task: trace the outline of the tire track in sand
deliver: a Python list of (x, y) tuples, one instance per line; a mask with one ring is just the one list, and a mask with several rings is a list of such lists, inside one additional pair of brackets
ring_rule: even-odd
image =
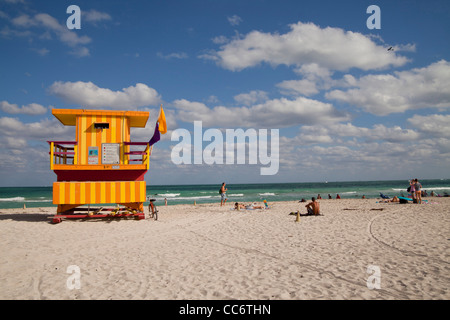
[(393, 213), (386, 213), (381, 215), (377, 215), (370, 220), (367, 227), (367, 231), (368, 235), (378, 243), (381, 245), (399, 253), (406, 256), (415, 256), (419, 257), (433, 260), (436, 262), (447, 264), (450, 264), (450, 263), (441, 259), (424, 254), (419, 253), (412, 251), (401, 249), (394, 246), (382, 240), (374, 234), (373, 229), (373, 225), (375, 220), (379, 218), (381, 218), (388, 215)]

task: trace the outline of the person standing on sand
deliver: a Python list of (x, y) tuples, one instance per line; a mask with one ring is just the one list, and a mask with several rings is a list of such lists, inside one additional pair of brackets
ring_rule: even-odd
[(226, 186), (225, 182), (223, 182), (221, 188), (220, 187), (221, 201), (221, 206), (223, 206), (226, 202), (227, 201), (226, 192), (228, 189), (224, 186)]
[(419, 182), (417, 178), (414, 180), (415, 194), (415, 195), (417, 203), (421, 204), (421, 190), (422, 186), (420, 182)]
[(415, 186), (415, 180), (413, 179), (409, 181), (410, 183), (410, 192), (413, 200), (416, 199)]

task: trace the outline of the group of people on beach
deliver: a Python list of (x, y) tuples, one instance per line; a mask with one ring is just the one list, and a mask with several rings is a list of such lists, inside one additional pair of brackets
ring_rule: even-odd
[[(307, 211), (306, 215), (320, 215), (320, 204), (316, 199), (315, 197), (312, 197), (312, 201), (305, 206)], [(264, 209), (264, 207), (263, 206), (259, 206), (255, 204), (250, 204), (246, 205), (241, 203), (236, 202), (235, 205), (235, 210), (246, 209)], [(227, 183), (223, 182), (220, 189), (219, 188), (219, 192), (221, 196), (221, 206), (225, 205), (227, 198), (226, 193), (228, 189), (226, 188), (226, 184)]]
[[(339, 194), (336, 194), (336, 199), (340, 199), (341, 198)], [(319, 194), (318, 193), (317, 199), (322, 199), (321, 195)], [(328, 195), (328, 199), (332, 199), (332, 197), (329, 193)]]
[(422, 185), (418, 180), (417, 178), (409, 180), (410, 187), (407, 189), (411, 194), (413, 201), (420, 204), (422, 203)]
[[(261, 209), (265, 208), (263, 206), (259, 206), (255, 203), (256, 204), (244, 204), (236, 202), (235, 205), (235, 210), (246, 209)], [(225, 205), (225, 204), (228, 199), (226, 195), (227, 190), (225, 181), (223, 182), (219, 191), (219, 193), (221, 196), (221, 206)]]
[[(411, 195), (414, 202), (418, 203), (422, 203), (422, 186), (417, 178), (409, 180), (410, 185), (407, 190)], [(317, 199), (323, 199), (319, 193), (317, 198), (312, 197), (311, 202), (305, 205), (307, 212), (305, 215), (320, 215), (320, 204)], [(226, 191), (228, 190), (224, 181), (219, 191), (221, 198), (221, 206), (225, 205), (227, 200)], [(245, 209), (262, 209), (262, 206), (258, 206), (254, 204), (247, 205), (236, 202), (235, 207), (236, 210)], [(399, 197), (396, 197), (388, 202), (399, 202)], [(329, 193), (327, 198), (332, 199), (331, 195)], [(339, 193), (337, 194), (336, 199), (340, 199)], [(303, 198), (300, 202), (307, 202)], [(363, 200), (365, 197), (363, 195)]]
[[(316, 199), (318, 200), (322, 199), (322, 198), (320, 194), (319, 193)], [(336, 199), (341, 199), (340, 195), (338, 194), (336, 194)], [(331, 195), (329, 193), (328, 195), (328, 199), (333, 199)], [(303, 198), (299, 201), (301, 202), (305, 202), (307, 201)]]

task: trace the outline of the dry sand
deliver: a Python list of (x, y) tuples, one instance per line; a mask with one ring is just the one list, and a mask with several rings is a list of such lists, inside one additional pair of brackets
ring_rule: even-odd
[[(56, 208), (0, 209), (0, 299), (281, 299), (285, 300), (308, 299), (449, 299), (450, 269), (449, 245), (450, 241), (450, 198), (427, 198), (430, 203), (421, 205), (411, 204), (377, 203), (377, 199), (362, 199), (320, 200), (323, 215), (302, 217), (296, 222), (296, 216), (288, 214), (299, 209), (305, 213), (304, 204), (296, 202), (272, 202), (270, 210), (232, 210), (232, 202), (223, 207), (218, 204), (159, 206), (159, 220), (114, 219), (66, 220), (59, 224), (50, 224)], [(71, 265), (79, 266), (79, 289), (72, 288), (74, 274), (66, 272)]]

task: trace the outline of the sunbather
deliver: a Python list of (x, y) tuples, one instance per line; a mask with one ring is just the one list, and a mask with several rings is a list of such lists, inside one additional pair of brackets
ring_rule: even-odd
[(389, 200), (379, 201), (382, 202), (388, 203), (391, 202), (400, 202), (400, 199), (396, 196), (394, 196), (393, 199)]
[(262, 209), (265, 207), (256, 205), (256, 203), (254, 204), (251, 203), (246, 205), (245, 204), (236, 202), (235, 205), (235, 210), (246, 209), (250, 210), (255, 209)]
[(235, 204), (235, 210), (245, 209), (245, 205), (237, 202)]

